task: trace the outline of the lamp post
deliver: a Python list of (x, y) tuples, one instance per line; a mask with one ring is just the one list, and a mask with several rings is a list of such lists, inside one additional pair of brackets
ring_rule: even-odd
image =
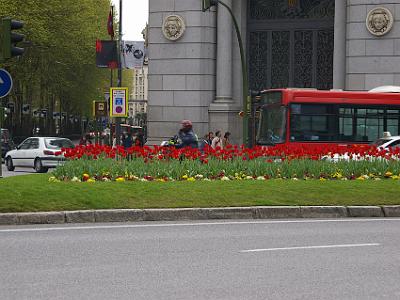
[[(122, 87), (122, 64), (121, 60), (122, 40), (122, 0), (119, 0), (119, 33), (118, 37), (119, 45), (118, 50), (119, 48), (118, 57), (118, 87)], [(115, 120), (116, 126), (115, 124), (116, 144), (120, 146), (121, 140), (120, 141), (121, 130), (121, 118), (116, 116)]]
[(248, 132), (249, 134), (248, 128), (249, 124), (248, 123), (248, 118), (249, 120), (248, 114), (250, 111), (250, 98), (248, 88), (248, 75), (246, 58), (245, 57), (243, 44), (241, 35), (237, 21), (231, 9), (228, 5), (223, 2), (219, 0), (203, 0), (203, 11), (205, 11), (212, 6), (216, 6), (220, 4), (226, 8), (231, 15), (236, 33), (239, 46), (241, 60), (242, 72), (242, 98), (243, 104), (242, 102), (243, 116), (243, 144), (247, 144), (249, 146), (252, 144), (248, 137)]

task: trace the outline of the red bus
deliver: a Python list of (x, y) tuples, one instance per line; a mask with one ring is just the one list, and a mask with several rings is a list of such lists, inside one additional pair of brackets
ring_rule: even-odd
[(365, 144), (373, 142), (383, 135), (383, 132), (388, 131), (393, 135), (400, 135), (400, 93), (355, 92), (334, 90), (328, 91), (309, 89), (275, 89), (261, 92), (261, 100), (256, 141), (257, 145), (274, 145), (278, 143), (299, 143), (303, 144), (322, 143), (345, 144)]

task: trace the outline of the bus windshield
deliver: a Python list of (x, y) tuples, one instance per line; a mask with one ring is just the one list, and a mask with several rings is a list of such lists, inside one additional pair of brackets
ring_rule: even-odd
[(277, 143), (284, 143), (286, 135), (286, 107), (278, 105), (264, 105), (261, 110), (260, 115), (259, 126), (257, 138), (257, 144), (264, 145), (273, 145)]

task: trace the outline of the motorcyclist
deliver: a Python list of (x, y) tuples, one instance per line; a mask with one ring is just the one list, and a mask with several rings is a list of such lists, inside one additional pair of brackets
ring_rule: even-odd
[(181, 128), (179, 131), (178, 136), (181, 142), (178, 144), (174, 146), (177, 148), (181, 148), (189, 146), (193, 148), (198, 148), (198, 139), (197, 135), (193, 132), (192, 126), (192, 122), (189, 120), (183, 120), (181, 123)]

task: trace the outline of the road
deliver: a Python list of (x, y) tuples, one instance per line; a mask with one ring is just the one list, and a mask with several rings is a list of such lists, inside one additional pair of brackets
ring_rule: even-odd
[(195, 223), (162, 223), (158, 222), (74, 225), (8, 226), (0, 226), (0, 299), (223, 299), (400, 299), (400, 219), (377, 219), (307, 220), (224, 221)]
[(8, 171), (4, 163), (2, 165), (2, 175), (5, 179), (7, 177), (23, 175), (32, 174), (36, 173), (34, 169), (32, 168), (21, 168), (15, 167), (17, 168), (13, 171), (12, 172)]

